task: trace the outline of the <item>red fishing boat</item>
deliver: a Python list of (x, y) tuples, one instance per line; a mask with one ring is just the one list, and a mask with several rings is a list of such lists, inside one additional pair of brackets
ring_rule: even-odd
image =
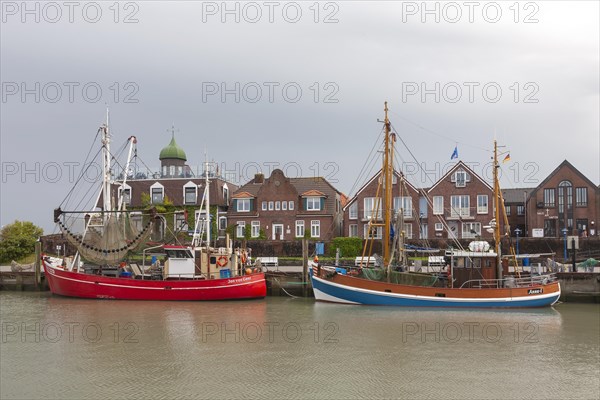
[[(205, 189), (197, 217), (191, 246), (177, 245), (162, 245), (166, 258), (165, 262), (155, 261), (147, 268), (129, 260), (131, 253), (144, 246), (152, 231), (154, 220), (162, 217), (153, 212), (144, 213), (145, 224), (141, 230), (132, 222), (120, 196), (125, 190), (117, 190), (119, 197), (113, 207), (113, 200), (111, 162), (114, 158), (110, 151), (110, 139), (108, 121), (98, 130), (101, 135), (103, 176), (102, 185), (94, 206), (100, 205), (99, 210), (87, 211), (63, 211), (60, 207), (54, 211), (54, 218), (66, 239), (77, 248), (78, 252), (73, 258), (59, 261), (49, 257), (42, 257), (45, 275), (52, 293), (58, 295), (83, 298), (137, 300), (226, 300), (262, 298), (266, 296), (266, 283), (264, 274), (251, 266), (245, 250), (232, 248), (230, 238), (226, 238), (226, 247), (212, 248), (207, 240), (202, 244), (202, 238), (210, 238), (209, 173), (205, 171)], [(69, 218), (69, 214), (84, 215), (83, 233), (77, 234), (72, 231), (74, 223)], [(136, 139), (131, 136), (125, 170), (128, 170)], [(126, 182), (126, 177), (120, 184), (123, 189)]]

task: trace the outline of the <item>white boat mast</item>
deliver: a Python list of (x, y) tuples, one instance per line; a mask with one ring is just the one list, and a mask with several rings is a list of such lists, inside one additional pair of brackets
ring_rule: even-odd
[(123, 199), (123, 195), (127, 179), (133, 151), (133, 147), (137, 142), (136, 136), (132, 136), (128, 139), (130, 144), (126, 163), (123, 174), (123, 180), (121, 184), (121, 188), (119, 197), (118, 202), (118, 211), (122, 211), (124, 203)]
[(205, 155), (205, 186), (206, 216), (205, 220), (206, 226), (206, 238), (207, 248), (210, 247), (210, 238), (211, 240), (210, 231), (210, 192), (209, 185), (210, 183), (208, 173), (209, 175), (208, 166), (208, 162)]
[(102, 138), (103, 178), (103, 187), (102, 185), (103, 201), (104, 220), (105, 224), (111, 215), (112, 206), (110, 188), (111, 173), (110, 170), (110, 144), (109, 121), (109, 111), (107, 107), (106, 116), (106, 122), (102, 130)]

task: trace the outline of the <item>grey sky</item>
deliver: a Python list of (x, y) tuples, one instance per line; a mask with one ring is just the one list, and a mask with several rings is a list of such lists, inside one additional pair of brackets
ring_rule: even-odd
[[(1, 49), (1, 158), (2, 164), (1, 225), (17, 219), (30, 220), (52, 233), (52, 212), (71, 187), (65, 162), (82, 162), (104, 114), (105, 102), (110, 106), (115, 148), (136, 134), (140, 157), (151, 167), (159, 166), (158, 153), (169, 141), (168, 128), (175, 122), (177, 142), (186, 150), (190, 166), (202, 163), (205, 149), (223, 170), (254, 173), (248, 163), (258, 163), (266, 173), (276, 162), (295, 176), (299, 166), (303, 176), (324, 175), (348, 195), (380, 131), (384, 100), (389, 101), (391, 123), (434, 180), (441, 176), (457, 143), (460, 159), (473, 165), (476, 172), (485, 176), (494, 134), (511, 154), (511, 161), (504, 165), (503, 187), (528, 187), (538, 185), (565, 157), (597, 185), (600, 179), (599, 3), (595, 1), (511, 2), (477, 2), (471, 11), (465, 3), (427, 3), (430, 10), (439, 9), (439, 23), (434, 14), (423, 14), (422, 2), (320, 2), (274, 2), (271, 24), (268, 3), (226, 3), (240, 13), (222, 14), (222, 2), (141, 2), (120, 3), (117, 19), (113, 2), (79, 2), (73, 9), (71, 24), (68, 6), (29, 2), (31, 14), (23, 13), (21, 2), (2, 2)], [(405, 162), (411, 181), (420, 188), (432, 183), (416, 170), (410, 155), (400, 146), (400, 160)], [(94, 87), (101, 87), (103, 97), (94, 103)], [(222, 101), (221, 84), (232, 90)], [(61, 166), (61, 176), (55, 180), (55, 163)], [(293, 102), (297, 87), (303, 91), (298, 101)], [(63, 89), (58, 99), (53, 81)], [(88, 99), (81, 90), (88, 83)], [(422, 98), (421, 88), (432, 91)], [(258, 9), (263, 15), (253, 24)], [(23, 85), (32, 92), (23, 96)], [(69, 99), (69, 84), (73, 89), (73, 98)], [(258, 86), (263, 96), (256, 101)], [(274, 89), (271, 103), (268, 88)], [(137, 22), (123, 23), (126, 17)]]

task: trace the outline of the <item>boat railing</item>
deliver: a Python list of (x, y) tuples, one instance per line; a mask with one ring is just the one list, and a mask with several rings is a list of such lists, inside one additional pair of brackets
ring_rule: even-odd
[(546, 285), (557, 280), (556, 274), (552, 273), (551, 274), (533, 275), (519, 278), (511, 276), (500, 279), (481, 279), (469, 280), (463, 283), (459, 288), (475, 288), (479, 289), (500, 288), (515, 288), (537, 286), (542, 285)]

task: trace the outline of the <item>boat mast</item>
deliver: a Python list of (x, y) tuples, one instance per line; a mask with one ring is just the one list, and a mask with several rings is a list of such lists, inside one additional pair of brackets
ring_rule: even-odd
[(498, 178), (498, 167), (499, 169), (497, 154), (497, 142), (498, 141), (494, 140), (494, 156), (493, 161), (494, 165), (493, 174), (494, 185), (495, 225), (494, 229), (495, 251), (497, 255), (497, 279), (503, 279), (503, 271), (501, 261), (501, 247), (500, 243), (501, 239), (500, 226), (500, 207), (502, 206), (502, 202), (500, 200), (500, 194)]
[(103, 188), (102, 186), (103, 199), (104, 223), (111, 217), (111, 213), (105, 213), (112, 210), (112, 206), (110, 188), (110, 145), (109, 122), (109, 111), (107, 107), (106, 114), (106, 122), (102, 130), (102, 137), (103, 177)]
[(385, 136), (385, 148), (382, 173), (383, 177), (384, 193), (384, 200), (383, 204), (384, 214), (383, 239), (383, 257), (384, 265), (389, 266), (390, 260), (390, 252), (389, 248), (390, 242), (391, 210), (393, 206), (392, 201), (392, 155), (390, 143), (390, 122), (388, 116), (388, 111), (387, 100), (384, 104), (385, 120), (384, 119)]
[(209, 171), (208, 170), (208, 162), (205, 156), (205, 186), (206, 216), (205, 220), (206, 228), (206, 237), (207, 251), (210, 246), (210, 208), (210, 202), (209, 198), (210, 196), (209, 183), (210, 183), (208, 175)]

